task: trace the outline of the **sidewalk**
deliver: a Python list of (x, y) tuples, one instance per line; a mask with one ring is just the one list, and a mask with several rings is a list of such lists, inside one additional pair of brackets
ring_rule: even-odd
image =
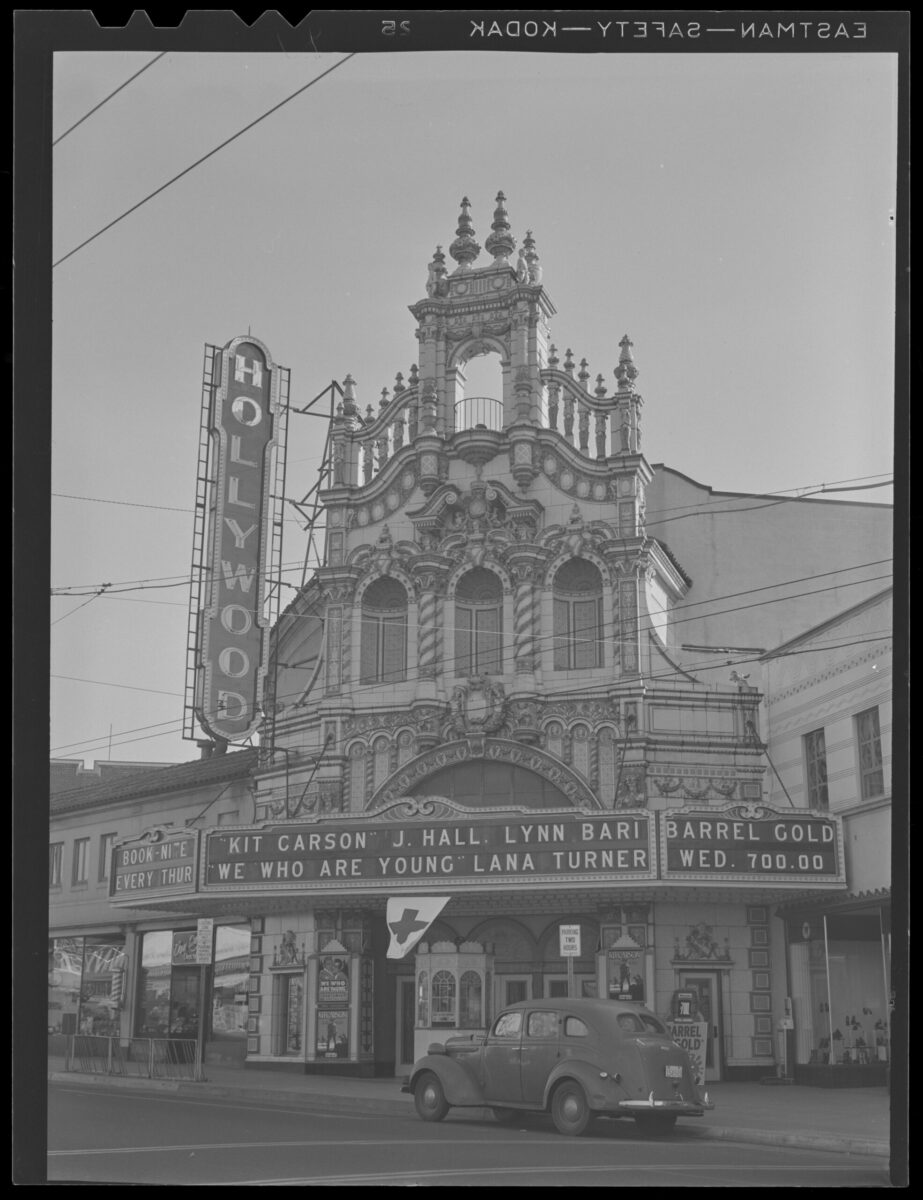
[[(675, 1136), (735, 1141), (889, 1157), (890, 1103), (888, 1089), (881, 1087), (838, 1089), (752, 1083), (716, 1083), (707, 1087), (715, 1108), (700, 1119), (679, 1121)], [(321, 1104), (326, 1110), (377, 1115), (414, 1116), (412, 1096), (401, 1093), (399, 1079), (364, 1079), (300, 1074), (277, 1070), (241, 1067), (205, 1066), (205, 1082), (148, 1080), (143, 1078), (101, 1076), (65, 1071), (63, 1059), (49, 1059), (48, 1079), (57, 1082), (77, 1082), (108, 1088), (131, 1088), (173, 1092), (180, 1095), (251, 1100), (256, 1103)]]

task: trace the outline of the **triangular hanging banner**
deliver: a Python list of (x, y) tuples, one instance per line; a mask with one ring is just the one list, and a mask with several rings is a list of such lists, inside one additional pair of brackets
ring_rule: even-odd
[(387, 899), (386, 921), (391, 935), (390, 944), (387, 953), (388, 959), (401, 959), (409, 953), (436, 919), (451, 897), (400, 897)]

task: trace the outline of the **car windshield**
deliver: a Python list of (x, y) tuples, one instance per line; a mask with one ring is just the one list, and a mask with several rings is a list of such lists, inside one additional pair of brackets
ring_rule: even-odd
[(630, 1012), (622, 1012), (617, 1015), (616, 1020), (618, 1027), (622, 1032), (631, 1034), (644, 1032), (644, 1027), (638, 1015)]

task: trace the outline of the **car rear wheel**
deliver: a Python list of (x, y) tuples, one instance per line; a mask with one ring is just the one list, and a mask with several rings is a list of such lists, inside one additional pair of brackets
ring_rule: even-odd
[(517, 1110), (508, 1108), (499, 1108), (495, 1107), (490, 1109), (494, 1119), (501, 1124), (510, 1124), (517, 1118), (518, 1114)]
[(589, 1107), (582, 1087), (574, 1081), (568, 1080), (558, 1085), (552, 1097), (551, 1108), (552, 1119), (558, 1132), (566, 1136), (581, 1136), (590, 1124), (592, 1113)]
[(678, 1115), (674, 1113), (636, 1113), (634, 1118), (640, 1132), (647, 1135), (660, 1136), (670, 1133), (675, 1127)]
[(417, 1081), (414, 1088), (414, 1101), (416, 1110), (421, 1119), (425, 1121), (436, 1122), (443, 1120), (449, 1111), (450, 1106), (447, 1102), (441, 1082), (436, 1075), (431, 1072), (424, 1072)]

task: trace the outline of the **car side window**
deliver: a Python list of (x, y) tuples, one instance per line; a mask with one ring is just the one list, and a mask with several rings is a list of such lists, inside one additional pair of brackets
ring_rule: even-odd
[(646, 1014), (641, 1014), (641, 1019), (647, 1029), (659, 1035), (665, 1035), (667, 1031), (662, 1023), (657, 1019)]
[(503, 1038), (518, 1038), (520, 1034), (522, 1025), (522, 1013), (517, 1011), (503, 1014), (497, 1019), (492, 1032), (492, 1037)]
[(555, 1012), (543, 1011), (537, 1011), (529, 1014), (527, 1025), (527, 1037), (541, 1039), (549, 1039), (557, 1036), (559, 1014)]
[(588, 1028), (583, 1021), (578, 1018), (571, 1016), (565, 1017), (565, 1035), (569, 1037), (587, 1037), (589, 1033)]
[(617, 1023), (620, 1029), (627, 1033), (638, 1033), (644, 1031), (644, 1027), (636, 1014), (626, 1012), (618, 1014), (617, 1019)]

